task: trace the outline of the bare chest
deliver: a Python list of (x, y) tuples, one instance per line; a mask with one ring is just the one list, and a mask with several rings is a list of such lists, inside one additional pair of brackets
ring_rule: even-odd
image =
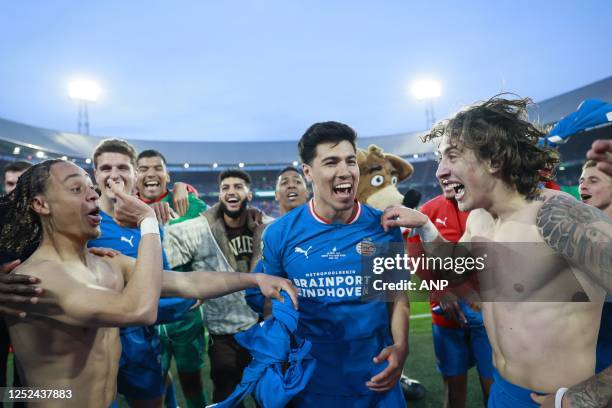
[(72, 270), (73, 277), (78, 280), (86, 284), (113, 290), (116, 291), (121, 291), (124, 287), (124, 281), (123, 276), (120, 271), (116, 269), (109, 263), (98, 257), (93, 256), (87, 260), (87, 267), (80, 265), (76, 265)]

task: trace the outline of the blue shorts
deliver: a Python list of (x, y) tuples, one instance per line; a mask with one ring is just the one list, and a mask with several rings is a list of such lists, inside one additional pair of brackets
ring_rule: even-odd
[(597, 345), (596, 356), (596, 371), (597, 373), (612, 365), (612, 302), (605, 302), (603, 308), (601, 322)]
[(121, 330), (122, 353), (119, 364), (119, 370), (117, 382), (117, 390), (129, 400), (149, 400), (161, 397), (165, 390), (160, 341), (158, 334), (153, 326), (144, 327), (130, 327)]
[(493, 378), (492, 350), (484, 326), (478, 326), (466, 328), (447, 328), (436, 325), (432, 325), (432, 330), (437, 367), (440, 373), (446, 377), (465, 375), (470, 368), (476, 365), (479, 375), (484, 378)]
[[(538, 408), (541, 406), (535, 403), (531, 398), (530, 394), (534, 391), (518, 386), (507, 381), (501, 377), (497, 370), (494, 370), (494, 382), (490, 390), (487, 408)], [(542, 395), (542, 393), (536, 393)]]
[(372, 392), (368, 394), (355, 396), (329, 395), (318, 394), (314, 392), (304, 391), (300, 393), (292, 400), (288, 406), (295, 408), (307, 408), (311, 407), (324, 408), (369, 408), (373, 407), (380, 408), (400, 408), (407, 407), (398, 381), (395, 387), (388, 391), (383, 393)]

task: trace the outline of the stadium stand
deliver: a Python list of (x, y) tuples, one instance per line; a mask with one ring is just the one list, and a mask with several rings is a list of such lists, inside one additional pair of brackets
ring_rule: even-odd
[[(278, 207), (274, 200), (275, 177), (278, 171), (298, 159), (296, 141), (226, 142), (189, 142), (129, 140), (138, 150), (155, 149), (163, 152), (168, 161), (173, 180), (186, 182), (195, 186), (204, 200), (209, 203), (217, 202), (217, 175), (224, 169), (244, 164), (243, 169), (249, 172), (253, 179), (254, 205), (271, 215), (278, 215)], [(22, 159), (36, 162), (49, 158), (67, 158), (91, 172), (89, 156), (102, 137), (88, 136), (67, 132), (56, 131), (19, 123), (5, 119), (0, 119), (0, 167), (11, 161)], [(400, 134), (359, 138), (359, 146), (364, 148), (371, 144), (377, 144), (386, 151), (404, 157), (415, 167), (414, 176), (398, 185), (401, 194), (411, 188), (419, 190), (422, 194), (422, 203), (440, 193), (435, 177), (437, 165), (433, 151), (435, 145), (421, 143), (419, 131)], [(530, 119), (544, 126), (549, 126), (574, 110), (585, 98), (596, 98), (606, 101), (612, 101), (612, 76), (602, 80), (540, 102), (530, 109)], [(612, 126), (608, 125), (587, 130), (570, 138), (568, 142), (559, 146), (562, 162), (557, 174), (557, 182), (563, 186), (576, 185), (585, 153), (594, 139), (608, 139), (612, 137)]]

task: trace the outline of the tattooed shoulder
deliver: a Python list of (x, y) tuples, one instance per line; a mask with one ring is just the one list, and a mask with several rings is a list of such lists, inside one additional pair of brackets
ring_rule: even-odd
[(543, 239), (552, 249), (592, 275), (609, 290), (612, 286), (612, 225), (612, 221), (604, 212), (580, 202), (569, 196), (561, 194), (552, 197), (544, 202), (537, 215), (536, 222), (537, 227)]

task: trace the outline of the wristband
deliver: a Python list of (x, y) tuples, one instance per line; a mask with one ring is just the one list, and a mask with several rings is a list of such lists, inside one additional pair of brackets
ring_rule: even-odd
[(157, 219), (154, 217), (145, 217), (140, 223), (140, 228), (141, 236), (147, 234), (155, 234), (160, 235), (159, 229), (159, 225)]
[(568, 390), (568, 388), (559, 388), (556, 393), (555, 398), (555, 408), (562, 408), (562, 400), (565, 394)]
[(416, 232), (420, 235), (422, 242), (431, 242), (435, 240), (439, 234), (438, 231), (432, 222), (428, 218), (428, 222), (422, 226), (418, 228), (416, 228)]

